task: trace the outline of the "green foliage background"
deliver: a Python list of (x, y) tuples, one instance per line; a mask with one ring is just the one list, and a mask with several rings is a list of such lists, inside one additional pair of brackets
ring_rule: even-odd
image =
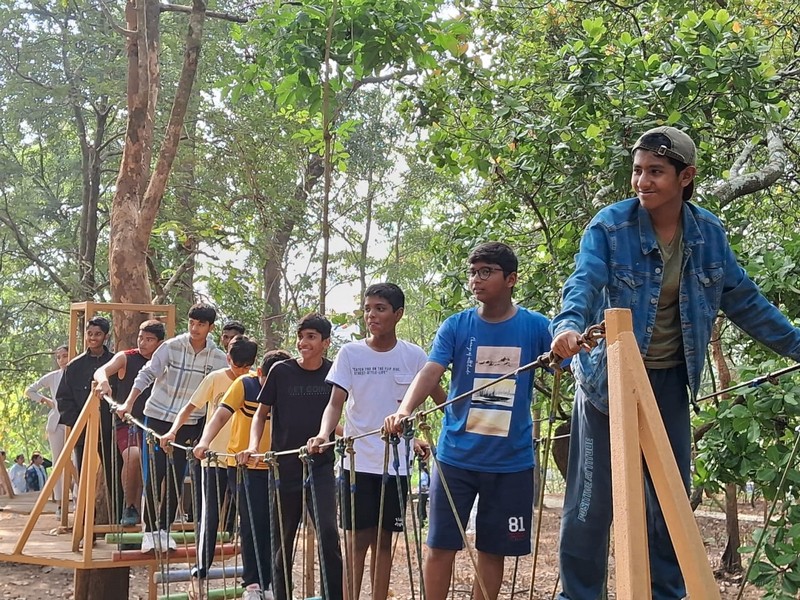
[[(666, 123), (690, 130), (699, 145), (697, 202), (722, 216), (742, 265), (792, 321), (800, 323), (800, 238), (798, 232), (798, 113), (800, 23), (798, 3), (767, 0), (620, 2), (562, 0), (548, 3), (409, 0), (322, 0), (252, 5), (216, 0), (208, 8), (243, 16), (246, 24), (207, 18), (200, 70), (179, 156), (153, 234), (148, 258), (154, 290), (167, 284), (194, 247), (199, 266), (165, 294), (182, 313), (198, 297), (215, 302), (223, 316), (242, 320), (257, 337), (291, 347), (293, 319), (318, 305), (323, 230), (329, 226), (333, 238), (327, 289), (352, 289), (352, 303), (329, 315), (339, 325), (359, 323), (359, 286), (382, 280), (399, 282), (409, 299), (400, 334), (426, 348), (443, 318), (472, 304), (464, 279), (465, 259), (473, 245), (492, 238), (514, 245), (521, 259), (517, 302), (553, 316), (584, 227), (600, 207), (630, 195), (628, 148), (643, 129)], [(11, 1), (0, 10), (0, 447), (27, 452), (44, 447), (42, 412), (21, 395), (25, 385), (52, 367), (51, 350), (66, 341), (70, 300), (107, 300), (107, 226), (126, 117), (124, 42), (108, 21), (124, 22), (122, 4), (85, 0)], [(705, 403), (694, 424), (715, 423), (696, 448), (695, 483), (710, 487), (753, 481), (769, 501), (776, 496), (781, 473), (789, 472), (765, 554), (752, 576), (771, 598), (795, 598), (798, 590), (798, 469), (787, 462), (799, 420), (796, 378), (746, 391), (743, 398)], [(181, 66), (185, 15), (167, 12), (161, 14), (161, 96), (153, 118), (161, 132)], [(723, 349), (736, 381), (787, 365), (727, 322), (723, 327)], [(97, 256), (86, 266), (80, 236), (87, 186), (80, 136), (99, 140), (91, 163), (99, 165)], [(312, 175), (328, 137), (332, 141), (330, 219), (324, 224), (322, 182)], [(281, 269), (279, 314), (268, 306), (264, 270), (277, 251)], [(708, 369), (702, 393), (713, 391), (717, 373)], [(280, 332), (277, 341), (265, 334), (273, 325)]]

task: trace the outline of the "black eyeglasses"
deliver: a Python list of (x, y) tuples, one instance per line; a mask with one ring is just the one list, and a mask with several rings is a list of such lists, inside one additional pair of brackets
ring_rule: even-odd
[(502, 272), (504, 270), (502, 268), (494, 267), (483, 267), (479, 269), (468, 269), (466, 273), (468, 280), (477, 276), (480, 280), (485, 281), (490, 277), (493, 272), (498, 271)]

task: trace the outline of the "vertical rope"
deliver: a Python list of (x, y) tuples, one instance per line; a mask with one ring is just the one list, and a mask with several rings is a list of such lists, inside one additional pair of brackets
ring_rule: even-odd
[[(273, 452), (269, 452), (265, 457), (265, 461), (270, 465), (270, 469), (273, 475), (272, 480), (277, 518), (277, 527), (272, 529), (274, 533), (277, 529), (278, 541), (282, 559), (285, 588), (287, 597), (290, 597), (287, 555), (285, 546), (283, 542), (284, 538), (284, 528), (280, 490), (280, 482), (279, 465)], [(276, 581), (278, 574), (273, 564), (273, 581)], [(275, 551), (272, 556), (276, 556)]]
[(312, 509), (314, 523), (317, 534), (317, 547), (320, 564), (320, 575), (323, 588), (329, 597), (331, 593), (324, 556), (322, 537), (322, 530), (320, 525), (318, 499), (316, 489), (314, 482), (314, 472), (313, 468), (314, 460), (309, 456), (305, 447), (303, 447), (300, 453), (300, 457), (305, 463), (308, 474), (308, 483), (310, 488)]
[[(354, 445), (354, 439), (351, 437), (346, 439), (346, 451), (349, 456), (349, 484), (350, 506), (350, 520), (352, 529), (350, 537), (351, 553), (355, 558), (355, 531), (356, 495), (356, 469)], [(353, 594), (350, 600), (354, 600), (360, 595), (360, 588), (356, 589), (355, 577), (353, 573)], [(347, 538), (345, 543), (347, 546)]]
[(459, 516), (448, 484), (440, 466), (429, 425), (424, 422), (420, 424), (420, 429), (431, 447), (431, 454), (436, 466), (444, 490), (452, 511), (461, 536), (475, 571), (476, 580), (485, 598), (489, 598), (485, 583), (482, 578), (478, 569), (478, 565), (474, 550), (469, 544), (464, 527)]
[(537, 566), (543, 516), (542, 515), (544, 503), (545, 489), (549, 459), (550, 450), (553, 432), (552, 428), (555, 421), (560, 393), (561, 378), (562, 372), (560, 368), (554, 368), (554, 379), (551, 392), (550, 405), (548, 424), (548, 433), (545, 439), (540, 462), (541, 468), (540, 486), (539, 493), (537, 500), (537, 515), (534, 548), (532, 559), (530, 582), (529, 599), (533, 600), (534, 586)]
[(353, 574), (354, 562), (354, 557), (350, 551), (351, 547), (350, 541), (352, 540), (354, 531), (354, 523), (351, 522), (351, 533), (344, 527), (345, 523), (345, 510), (346, 506), (345, 499), (347, 492), (345, 488), (344, 472), (345, 442), (344, 438), (338, 438), (335, 443), (335, 452), (339, 459), (339, 473), (337, 476), (336, 495), (338, 512), (341, 517), (343, 531), (345, 536), (344, 545), (344, 567), (343, 571), (344, 581), (344, 586), (351, 600), (355, 599), (354, 578)]
[[(156, 525), (156, 532), (149, 532), (154, 536), (161, 529), (160, 506), (162, 499), (158, 489), (156, 469), (156, 460), (155, 455), (157, 443), (154, 431), (148, 429), (146, 433), (146, 439), (148, 451), (148, 464), (149, 470), (148, 474), (151, 487), (152, 506), (148, 506), (150, 502), (145, 501), (145, 509), (150, 509), (150, 521)], [(161, 543), (154, 540), (154, 547), (156, 559), (161, 577), (162, 594), (168, 594), (168, 583), (167, 566), (162, 554), (158, 550), (156, 546)]]
[(249, 469), (245, 466), (242, 471), (246, 503), (251, 530), (251, 536), (252, 538), (259, 580), (259, 586), (262, 591), (266, 589), (262, 566), (261, 559), (258, 547), (258, 542), (256, 536), (256, 530), (253, 526), (253, 511), (249, 487)]
[[(382, 537), (384, 534), (383, 527), (385, 494), (389, 476), (388, 470), (389, 460), (389, 435), (382, 431), (381, 438), (384, 442), (384, 456), (382, 474), (381, 490), (379, 502), (379, 510), (376, 541), (376, 550), (374, 560), (375, 566), (374, 570), (377, 574), (380, 558), (380, 554), (377, 549), (381, 548)], [(371, 589), (374, 589), (374, 579), (370, 577)]]
[[(389, 437), (392, 445), (393, 459), (393, 466), (395, 473), (395, 480), (400, 510), (403, 518), (403, 534), (406, 551), (406, 558), (409, 576), (409, 581), (412, 600), (416, 600), (416, 595), (414, 590), (413, 569), (410, 546), (408, 535), (408, 529), (405, 525), (406, 504), (402, 488), (400, 472), (400, 459), (399, 446), (400, 438), (395, 434)], [(407, 421), (404, 430), (403, 435), (406, 445), (407, 452), (409, 451), (410, 441), (413, 437), (413, 429)], [(410, 470), (406, 467), (406, 474)], [(408, 459), (409, 454), (406, 454), (406, 459)]]

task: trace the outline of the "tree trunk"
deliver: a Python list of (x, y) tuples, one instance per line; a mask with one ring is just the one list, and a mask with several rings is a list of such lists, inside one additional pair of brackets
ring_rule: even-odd
[[(160, 8), (158, 0), (146, 0), (138, 8), (133, 0), (128, 0), (126, 11), (128, 29), (138, 33), (128, 40), (128, 118), (122, 159), (113, 200), (110, 225), (109, 274), (113, 302), (147, 304), (151, 302), (151, 291), (146, 260), (150, 237), (177, 151), (188, 104), (197, 70), (206, 5), (204, 0), (194, 0), (186, 38), (183, 65), (168, 124), (154, 171), (149, 178), (153, 141), (153, 122), (160, 84), (160, 73), (158, 61), (160, 44), (159, 21)], [(132, 346), (142, 317), (139, 313), (127, 313), (114, 322), (116, 340)]]
[[(284, 319), (281, 296), (281, 282), (283, 275), (283, 262), (287, 247), (296, 223), (295, 214), (288, 214), (278, 228), (275, 224), (275, 215), (270, 213), (269, 218), (273, 220), (265, 225), (265, 231), (276, 230), (271, 242), (265, 248), (266, 256), (262, 267), (264, 308), (261, 320), (262, 333), (266, 350), (280, 348), (283, 343), (282, 331)], [(294, 200), (298, 211), (304, 210), (310, 193), (324, 173), (323, 159), (317, 155), (310, 155), (301, 182), (295, 189)]]
[(76, 82), (75, 74), (67, 50), (69, 44), (68, 31), (66, 27), (62, 31), (61, 60), (64, 76), (69, 86), (68, 94), (80, 148), (82, 185), (82, 197), (78, 233), (79, 242), (78, 255), (78, 269), (81, 299), (90, 300), (94, 298), (96, 291), (95, 265), (97, 252), (98, 232), (98, 208), (100, 193), (102, 158), (101, 151), (104, 145), (108, 116), (110, 111), (107, 96), (100, 97), (97, 102), (92, 103), (94, 118), (94, 133), (90, 132), (84, 112), (84, 100)]
[(124, 599), (129, 598), (130, 567), (125, 567), (104, 569), (85, 569), (75, 570), (74, 585), (74, 598), (84, 600), (93, 600)]
[(180, 259), (179, 264), (183, 271), (175, 284), (174, 302), (179, 315), (186, 314), (191, 305), (195, 302), (194, 281), (198, 240), (194, 228), (191, 224), (193, 211), (192, 198), (193, 191), (196, 187), (196, 174), (195, 170), (197, 158), (196, 153), (197, 117), (199, 110), (199, 95), (195, 94), (191, 98), (189, 106), (189, 115), (186, 120), (185, 129), (187, 136), (183, 144), (183, 155), (175, 169), (181, 183), (176, 191), (176, 195), (179, 207), (179, 214), (185, 217), (183, 221), (187, 228), (184, 232), (184, 238), (177, 241), (177, 252)]
[[(741, 556), (738, 551), (740, 544), (740, 536), (735, 484), (726, 484), (726, 529), (728, 536), (727, 544), (722, 556), (721, 569), (727, 573), (739, 573), (742, 569)], [(711, 343), (711, 355), (718, 373), (719, 386), (724, 389), (730, 386), (731, 380), (730, 371), (723, 353), (720, 335), (720, 327), (721, 321), (719, 317), (714, 324)]]
[[(149, 160), (152, 155), (153, 133), (153, 108), (157, 100), (160, 82), (158, 55), (160, 43), (158, 3), (154, 0), (146, 0), (137, 8), (135, 0), (128, 0), (126, 7), (127, 28), (138, 33), (127, 39), (128, 70), (127, 93), (128, 116), (122, 157), (110, 217), (109, 276), (112, 302), (149, 304), (151, 295), (146, 262), (150, 233), (140, 222), (143, 196), (150, 170)], [(125, 313), (114, 320), (115, 338), (126, 347), (133, 347), (133, 339), (141, 317), (134, 313)]]
[[(370, 240), (373, 214), (373, 208), (375, 193), (375, 183), (373, 180), (373, 172), (370, 170), (368, 174), (368, 188), (366, 197), (365, 216), (365, 233), (360, 248), (359, 275), (360, 292), (359, 296), (360, 302), (363, 302), (366, 290), (366, 274), (369, 244)], [(364, 319), (358, 319), (360, 335), (365, 338), (367, 334), (366, 325)]]
[(726, 530), (728, 537), (727, 543), (721, 559), (722, 563), (722, 569), (727, 573), (738, 573), (742, 571), (742, 564), (741, 555), (738, 550), (740, 545), (740, 534), (738, 518), (737, 487), (736, 483), (727, 483), (725, 489), (726, 525)]
[[(104, 600), (108, 598), (128, 599), (130, 574), (130, 566), (108, 569), (76, 569), (74, 575), (75, 598), (83, 600)], [(108, 524), (112, 522), (109, 502), (114, 503), (106, 489), (105, 470), (100, 464), (97, 473), (96, 489), (94, 494), (95, 512), (95, 524)], [(88, 539), (83, 543), (91, 543)]]

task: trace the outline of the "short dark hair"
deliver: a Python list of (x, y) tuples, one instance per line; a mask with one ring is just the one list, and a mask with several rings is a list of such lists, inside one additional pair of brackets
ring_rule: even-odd
[(190, 307), (188, 314), (188, 318), (213, 325), (216, 319), (217, 313), (213, 306), (202, 303), (196, 303)]
[(268, 351), (264, 356), (260, 367), (262, 376), (266, 376), (273, 365), (278, 362), (291, 359), (291, 355), (284, 350), (277, 349), (275, 350)]
[(246, 332), (245, 326), (241, 322), (234, 320), (228, 320), (222, 327), (223, 331), (229, 330), (233, 330), (237, 332), (241, 335), (244, 335)]
[(25, 458), (25, 455), (23, 454), (18, 454), (15, 458), (15, 462), (19, 460), (21, 458), (24, 462)]
[(139, 327), (139, 332), (146, 332), (154, 335), (158, 340), (163, 341), (166, 336), (166, 329), (164, 324), (160, 321), (156, 319), (151, 319), (143, 322)]
[(405, 303), (405, 297), (401, 288), (397, 285), (392, 283), (384, 282), (370, 285), (365, 292), (364, 297), (378, 296), (389, 302), (394, 312), (404, 307)]
[(103, 317), (98, 316), (94, 316), (86, 322), (86, 327), (87, 331), (90, 326), (94, 326), (98, 327), (106, 334), (108, 334), (110, 330), (110, 324), (109, 320)]
[(36, 451), (32, 453), (30, 460), (32, 461), (37, 458), (43, 458), (42, 454), (38, 451)]
[(258, 351), (258, 345), (255, 341), (244, 335), (238, 335), (228, 344), (228, 353), (234, 365), (238, 367), (248, 367), (254, 365)]
[(518, 270), (518, 260), (516, 255), (510, 246), (501, 242), (486, 242), (473, 249), (468, 258), (469, 264), (474, 264), (478, 262), (484, 262), (490, 264), (495, 264), (502, 268), (504, 277), (505, 277)]
[(315, 330), (321, 334), (323, 340), (330, 338), (332, 327), (331, 322), (321, 314), (314, 312), (306, 315), (299, 320), (296, 330), (298, 334), (303, 330), (308, 329)]

